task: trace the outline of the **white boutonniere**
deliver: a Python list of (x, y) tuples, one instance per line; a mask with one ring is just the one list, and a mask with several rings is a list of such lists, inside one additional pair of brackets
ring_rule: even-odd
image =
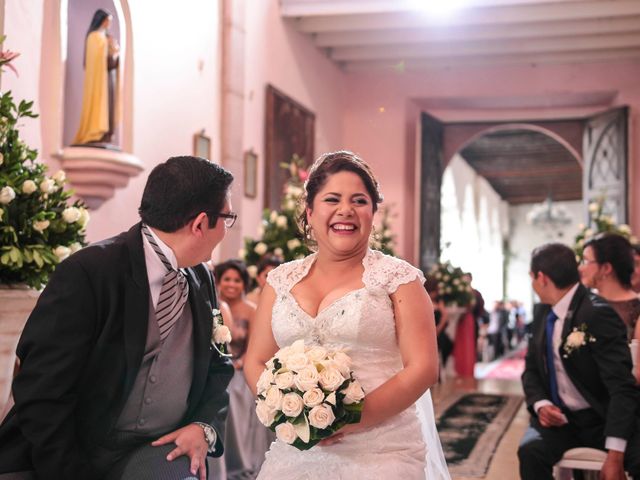
[(229, 345), (232, 339), (230, 329), (224, 324), (222, 315), (219, 309), (212, 309), (212, 326), (211, 345), (221, 356), (228, 357), (232, 356), (229, 352)]
[(596, 341), (595, 337), (588, 332), (586, 323), (582, 323), (579, 327), (574, 327), (571, 333), (567, 337), (562, 348), (564, 352), (563, 357), (566, 358), (576, 350), (589, 343), (595, 342)]

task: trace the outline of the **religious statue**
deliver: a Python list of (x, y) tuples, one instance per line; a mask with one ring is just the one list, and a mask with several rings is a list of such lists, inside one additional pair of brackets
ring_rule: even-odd
[(99, 9), (95, 12), (86, 36), (84, 60), (85, 69), (83, 95), (80, 125), (73, 141), (74, 144), (102, 147), (107, 147), (111, 142), (114, 132), (115, 119), (118, 107), (118, 81), (119, 47), (118, 43), (108, 32), (112, 19), (112, 15), (103, 9)]

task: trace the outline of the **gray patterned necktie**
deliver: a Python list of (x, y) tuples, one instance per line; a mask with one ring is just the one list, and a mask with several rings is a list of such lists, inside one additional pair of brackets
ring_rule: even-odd
[(173, 268), (170, 262), (164, 254), (146, 225), (142, 225), (142, 231), (152, 248), (167, 270), (165, 275), (163, 281), (155, 312), (160, 332), (160, 337), (163, 342), (170, 333), (173, 327), (182, 313), (188, 297), (188, 283), (183, 273)]

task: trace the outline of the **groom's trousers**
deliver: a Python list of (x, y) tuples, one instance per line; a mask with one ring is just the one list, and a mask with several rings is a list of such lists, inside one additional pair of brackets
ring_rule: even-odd
[[(604, 424), (601, 418), (591, 409), (573, 412), (565, 411), (570, 424), (560, 427), (543, 428), (536, 417), (532, 417), (530, 426), (526, 432), (520, 444), (518, 451), (520, 466), (520, 476), (522, 480), (553, 480), (552, 472), (554, 464), (561, 459), (565, 451), (579, 447), (586, 447), (605, 450)], [(634, 479), (640, 479), (640, 420), (636, 419), (636, 431), (627, 443), (624, 462), (625, 470), (632, 475)]]

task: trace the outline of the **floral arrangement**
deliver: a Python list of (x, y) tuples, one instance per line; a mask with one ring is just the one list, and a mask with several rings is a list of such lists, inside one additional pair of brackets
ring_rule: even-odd
[(221, 356), (230, 357), (229, 346), (232, 340), (230, 329), (224, 324), (222, 314), (220, 310), (214, 308), (212, 311), (212, 324), (211, 347), (217, 351)]
[(428, 275), (434, 276), (438, 283), (438, 296), (448, 305), (466, 306), (471, 304), (474, 299), (474, 294), (469, 281), (466, 277), (464, 272), (458, 267), (455, 267), (448, 261), (433, 266)]
[(605, 215), (604, 208), (604, 203), (605, 197), (602, 196), (591, 202), (588, 207), (590, 219), (589, 220), (589, 225), (579, 224), (579, 232), (575, 238), (574, 247), (573, 247), (578, 259), (582, 258), (584, 246), (586, 242), (598, 234), (603, 233), (613, 233), (618, 234), (626, 238), (633, 244), (637, 243), (638, 239), (631, 234), (631, 230), (629, 226), (625, 224), (616, 224), (611, 216)]
[[(37, 118), (32, 111), (33, 102), (20, 101), (16, 106), (10, 91), (0, 95), (0, 284), (25, 284), (38, 289), (44, 285), (57, 264), (85, 245), (85, 229), (90, 216), (80, 201), (68, 204), (72, 192), (64, 189), (66, 178), (65, 171), (59, 171), (52, 176), (47, 176), (47, 166), (36, 162), (37, 151), (28, 147), (19, 137), (19, 123), (22, 118)], [(7, 51), (0, 53), (0, 67), (11, 67), (9, 62), (18, 55)]]
[(303, 340), (298, 340), (291, 345), (280, 349), (267, 364), (257, 383), (258, 396), (256, 410), (259, 421), (276, 433), (277, 439), (305, 451), (347, 424), (359, 422), (364, 402), (364, 391), (351, 372), (351, 358), (342, 351), (331, 352), (319, 345), (306, 346)]
[[(295, 154), (289, 163), (281, 163), (280, 167), (289, 171), (290, 176), (286, 183), (280, 210), (272, 210), (266, 209), (263, 213), (261, 223), (258, 228), (258, 239), (246, 237), (244, 241), (244, 246), (237, 255), (247, 264), (249, 273), (254, 279), (257, 272), (257, 265), (263, 257), (272, 255), (281, 258), (284, 262), (305, 257), (311, 252), (303, 240), (297, 225), (297, 218), (301, 207), (301, 201), (304, 191), (304, 184), (309, 174), (304, 168), (304, 160)], [(381, 222), (379, 227), (375, 227), (373, 233), (372, 248), (394, 256), (395, 235), (391, 231), (391, 213), (389, 208), (380, 208)]]
[(584, 322), (578, 327), (574, 327), (572, 331), (568, 336), (563, 346), (563, 350), (564, 352), (563, 357), (566, 358), (574, 352), (583, 346), (596, 341), (595, 337), (587, 331), (587, 326)]

